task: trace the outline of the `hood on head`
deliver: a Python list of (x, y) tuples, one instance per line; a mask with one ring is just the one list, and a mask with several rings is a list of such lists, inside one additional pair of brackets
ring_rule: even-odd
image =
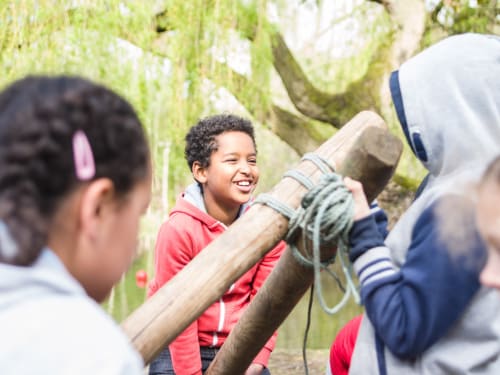
[(441, 176), (454, 173), (458, 170), (487, 162), (500, 152), (500, 77), (500, 37), (490, 35), (470, 34), (462, 34), (447, 38), (423, 51), (403, 64), (400, 69), (392, 74), (389, 82), (392, 97), (399, 120), (411, 149), (433, 176)]

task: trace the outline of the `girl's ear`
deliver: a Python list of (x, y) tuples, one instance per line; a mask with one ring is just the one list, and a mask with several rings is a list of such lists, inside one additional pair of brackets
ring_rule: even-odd
[(199, 161), (195, 161), (192, 166), (192, 173), (195, 180), (200, 183), (203, 184), (206, 182), (207, 178), (206, 176), (207, 168), (203, 167), (202, 166)]
[(97, 238), (101, 224), (107, 208), (112, 202), (114, 194), (114, 186), (112, 181), (108, 178), (101, 178), (91, 182), (89, 186), (84, 191), (81, 198), (80, 209), (80, 220), (82, 232), (86, 233), (93, 241)]

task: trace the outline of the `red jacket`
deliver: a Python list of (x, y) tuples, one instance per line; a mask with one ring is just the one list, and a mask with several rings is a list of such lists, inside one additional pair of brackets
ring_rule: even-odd
[(349, 371), (351, 360), (360, 326), (363, 314), (358, 316), (349, 321), (338, 333), (330, 349), (330, 372), (327, 374), (340, 375), (347, 375)]
[[(213, 347), (220, 347), (247, 307), (275, 265), (286, 246), (285, 242), (281, 242), (258, 263), (238, 279), (220, 299), (212, 305), (194, 322), (169, 345), (171, 355), (175, 373), (181, 375), (201, 374), (200, 346)], [(150, 284), (149, 295), (153, 294), (185, 266), (214, 239), (226, 230), (227, 227), (196, 207), (181, 196), (177, 201), (167, 220), (160, 228), (155, 248), (155, 277)], [(276, 332), (253, 361), (267, 367), (268, 360), (271, 352), (274, 348), (276, 337)]]

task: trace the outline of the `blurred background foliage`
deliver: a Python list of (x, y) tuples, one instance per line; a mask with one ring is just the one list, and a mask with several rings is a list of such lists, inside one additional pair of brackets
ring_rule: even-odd
[[(402, 137), (387, 89), (387, 75), (413, 54), (449, 35), (463, 32), (500, 33), (500, 11), (496, 0), (378, 0), (71, 0), (0, 0), (0, 88), (28, 74), (75, 74), (87, 77), (112, 87), (134, 105), (148, 133), (154, 160), (154, 199), (144, 220), (141, 235), (142, 254), (106, 306), (119, 322), (145, 299), (144, 291), (134, 285), (134, 272), (139, 268), (152, 272), (152, 252), (157, 231), (177, 196), (192, 179), (183, 155), (184, 139), (187, 129), (201, 117), (220, 112), (233, 112), (251, 119), (256, 126), (261, 181), (257, 192), (268, 190), (278, 182), (285, 171), (295, 166), (302, 154), (315, 149), (361, 110), (374, 110), (383, 116), (391, 130)], [(406, 148), (394, 178), (395, 182), (406, 189), (414, 190), (423, 176), (423, 170)], [(325, 336), (311, 346), (326, 347), (339, 327), (350, 317), (362, 310), (359, 306), (351, 305), (338, 319), (317, 328), (316, 335)], [(301, 346), (303, 324), (296, 330), (297, 319), (304, 322), (304, 305), (302, 311), (292, 313), (289, 333), (284, 333), (279, 345)]]

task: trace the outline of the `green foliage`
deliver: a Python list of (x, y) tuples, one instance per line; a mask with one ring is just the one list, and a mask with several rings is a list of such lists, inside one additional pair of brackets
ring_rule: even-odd
[[(184, 159), (184, 137), (189, 127), (201, 117), (220, 111), (210, 99), (219, 87), (234, 88), (240, 103), (251, 103), (253, 118), (263, 118), (271, 103), (272, 46), (270, 38), (272, 28), (265, 16), (267, 0), (167, 0), (161, 13), (155, 14), (149, 1), (137, 0), (91, 0), (70, 2), (65, 0), (0, 0), (0, 89), (14, 80), (29, 74), (77, 74), (108, 85), (129, 100), (135, 107), (148, 132), (153, 154), (155, 172), (153, 210), (159, 211), (161, 195), (161, 173), (164, 162), (168, 164), (169, 199), (170, 203), (192, 178)], [(371, 19), (362, 25), (364, 41), (358, 52), (333, 60), (328, 55), (296, 56), (313, 84), (326, 92), (342, 92), (351, 82), (363, 77), (377, 52), (389, 47), (392, 40), (390, 20), (385, 12), (373, 14), (369, 4), (365, 3), (350, 16), (359, 20)], [(271, 131), (256, 123), (261, 175), (259, 191), (267, 191), (281, 178), (282, 172), (296, 165), (299, 157), (283, 143), (274, 141)], [(135, 270), (145, 267), (151, 276), (151, 251), (146, 251), (114, 292), (117, 299), (108, 307), (117, 320), (121, 320), (144, 300), (145, 292), (134, 285)], [(495, 14), (489, 5), (497, 2), (479, 1), (480, 7), (474, 9), (464, 5), (456, 8), (454, 24), (445, 32), (487, 31), (495, 21)], [(230, 69), (220, 69), (221, 64), (226, 66), (234, 60), (235, 43), (241, 42), (241, 38), (248, 42), (248, 51), (251, 55), (250, 70), (239, 75)], [(423, 170), (405, 148), (405, 155), (398, 169), (402, 183), (411, 186), (423, 176)], [(339, 326), (332, 322), (344, 322), (362, 309), (353, 305), (336, 319), (317, 316), (313, 320), (325, 320), (330, 330), (318, 347), (327, 346)], [(160, 223), (165, 218), (154, 212), (146, 217), (143, 230), (148, 241), (142, 244), (143, 249), (150, 250)], [(325, 140), (333, 134), (333, 127), (312, 120), (313, 136)], [(368, 84), (375, 88), (386, 67), (372, 64)], [(304, 323), (304, 301), (298, 318)], [(164, 158), (164, 147), (170, 144), (170, 153)], [(390, 116), (385, 118), (390, 125), (398, 121)], [(353, 100), (345, 106), (360, 106)], [(291, 332), (297, 333), (292, 322)], [(285, 333), (280, 338), (288, 340)], [(286, 0), (280, 0), (283, 7)]]
[(486, 0), (482, 0), (477, 1), (477, 6), (471, 6), (469, 1), (458, 1), (456, 0), (451, 2), (451, 6), (453, 21), (450, 26), (445, 26), (450, 34), (455, 34), (467, 32), (485, 33), (489, 33), (493, 32), (493, 27), (496, 21), (496, 15), (500, 12), (496, 5), (497, 1)]
[[(360, 46), (352, 52), (340, 57), (333, 58), (330, 53), (315, 53), (311, 56), (297, 56), (308, 76), (311, 82), (315, 83), (316, 87), (326, 92), (337, 93), (342, 93), (347, 87), (351, 83), (363, 77), (377, 50), (385, 43), (391, 39), (391, 25), (389, 17), (387, 13), (380, 10), (382, 9), (370, 2), (364, 2), (353, 10), (346, 19), (341, 19), (339, 23), (355, 20), (359, 21), (359, 25), (361, 29), (358, 36), (346, 34), (344, 37), (353, 45)], [(362, 20), (373, 18), (373, 21), (365, 22)], [(336, 48), (332, 45), (332, 51)]]
[(472, 8), (468, 7), (460, 11), (456, 18), (452, 28), (452, 33), (457, 34), (466, 32), (487, 33), (491, 33), (490, 23), (488, 18), (483, 16), (482, 9)]
[[(176, 190), (191, 180), (183, 155), (184, 136), (188, 128), (201, 117), (212, 113), (216, 110), (209, 102), (209, 95), (216, 89), (207, 82), (226, 82), (232, 79), (230, 73), (216, 69), (218, 62), (231, 60), (231, 49), (237, 25), (244, 22), (252, 27), (256, 43), (249, 49), (252, 56), (252, 78), (238, 87), (240, 96), (253, 101), (258, 109), (266, 107), (270, 100), (264, 87), (269, 87), (269, 72), (271, 67), (270, 48), (266, 22), (263, 17), (266, 1), (258, 0), (247, 3), (248, 7), (241, 7), (231, 0), (192, 1), (172, 0), (166, 2), (165, 10), (158, 15), (153, 14), (150, 3), (137, 0), (91, 0), (71, 3), (64, 0), (18, 0), (4, 2), (0, 8), (0, 88), (28, 74), (72, 74), (84, 76), (109, 86), (131, 101), (148, 131), (156, 170), (161, 171), (163, 149), (166, 142), (171, 144), (169, 176), (169, 186)], [(155, 189), (158, 196), (160, 175), (156, 173)]]
[(251, 59), (251, 78), (240, 82), (238, 86), (238, 98), (255, 102), (255, 108), (266, 108), (270, 100), (262, 88), (269, 87), (269, 73), (271, 65), (270, 47), (266, 31), (266, 25), (257, 11), (265, 6), (265, 1), (251, 1), (248, 7), (240, 7), (237, 2), (222, 0), (215, 0), (208, 2), (202, 0), (192, 1), (175, 0), (168, 3), (168, 10), (161, 15), (161, 21), (165, 29), (172, 30), (154, 47), (169, 58), (175, 68), (171, 78), (172, 82), (170, 96), (171, 100), (163, 104), (170, 123), (168, 137), (172, 144), (170, 183), (176, 193), (192, 180), (183, 156), (184, 136), (189, 128), (200, 118), (218, 111), (208, 99), (217, 90), (217, 84), (226, 83), (226, 87), (231, 87), (234, 74), (230, 69), (218, 69), (221, 63), (231, 63), (236, 33), (235, 27), (244, 22), (252, 29), (253, 36), (257, 42), (252, 44), (250, 49)]
[(98, 2), (86, 2), (86, 8), (69, 8), (64, 1), (13, 1), (6, 7), (0, 8), (0, 22), (9, 26), (0, 28), (0, 66), (3, 73), (0, 79), (0, 87), (28, 74), (77, 74), (103, 83), (111, 87), (131, 101), (151, 134), (158, 125), (153, 123), (153, 114), (147, 98), (161, 92), (160, 79), (149, 79), (148, 74), (160, 74), (160, 64), (157, 58), (142, 53), (140, 49), (129, 43), (123, 39), (133, 31), (134, 39), (139, 42), (151, 40), (153, 34), (147, 28), (139, 27), (142, 12), (137, 11), (132, 17), (119, 11), (119, 1)]
[(422, 47), (426, 47), (449, 35), (471, 32), (480, 33), (498, 34), (500, 30), (498, 18), (500, 15), (500, 8), (498, 5), (498, 0), (478, 0), (475, 4), (468, 0), (453, 0), (449, 1), (440, 1), (429, 14), (426, 30), (422, 43)]
[[(272, 27), (266, 18), (267, 0), (234, 1), (230, 0), (163, 0), (164, 7), (153, 10), (151, 3), (138, 0), (93, 0), (69, 2), (64, 0), (3, 0), (0, 9), (0, 88), (25, 74), (46, 73), (62, 73), (82, 75), (109, 85), (132, 102), (146, 126), (151, 142), (156, 169), (161, 170), (163, 160), (162, 155), (165, 142), (171, 143), (169, 178), (169, 186), (177, 193), (191, 178), (183, 157), (184, 136), (188, 128), (201, 117), (221, 110), (211, 103), (210, 97), (221, 86), (232, 88), (240, 102), (250, 104), (253, 118), (265, 118), (271, 101), (272, 48), (270, 38)], [(382, 64), (370, 64), (371, 73), (365, 77), (369, 65), (380, 51), (391, 46), (391, 25), (387, 12), (375, 11), (382, 8), (370, 2), (364, 2), (355, 6), (347, 18), (360, 20), (362, 44), (358, 53), (332, 60), (331, 55), (296, 56), (310, 79), (320, 89), (328, 93), (341, 92), (358, 78), (364, 77), (366, 87), (377, 87), (385, 68)], [(427, 33), (426, 42), (431, 43), (447, 34), (469, 31), (492, 32), (497, 25), (498, 9), (497, 0), (479, 0), (476, 7), (466, 0), (453, 0), (440, 3), (430, 16), (432, 32)], [(248, 42), (248, 51), (251, 56), (250, 69), (239, 76), (232, 69), (220, 69), (221, 63), (227, 67), (234, 59), (235, 43), (240, 43), (242, 38)], [(315, 133), (320, 140), (332, 135), (322, 123), (314, 123)], [(438, 22), (437, 15), (446, 6), (449, 10), (451, 22)], [(355, 106), (366, 105), (353, 96), (346, 106)], [(160, 175), (156, 174), (155, 187), (158, 193)], [(286, 6), (286, 1), (275, 1), (278, 7)], [(369, 103), (379, 105), (375, 99)]]

